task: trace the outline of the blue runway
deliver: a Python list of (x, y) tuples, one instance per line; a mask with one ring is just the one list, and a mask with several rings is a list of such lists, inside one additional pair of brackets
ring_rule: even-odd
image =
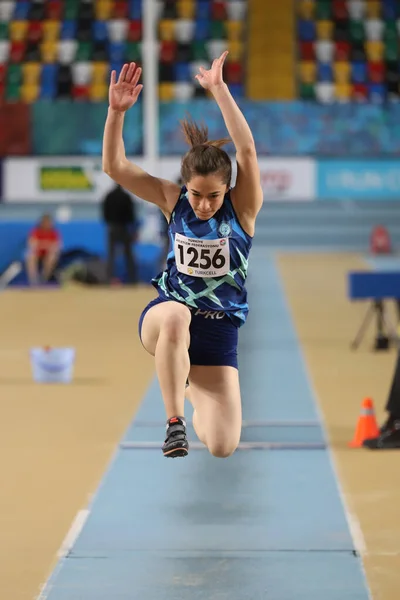
[(262, 447), (241, 450), (224, 460), (214, 458), (205, 450), (193, 449), (185, 460), (165, 460), (160, 450), (164, 432), (164, 412), (157, 382), (152, 384), (134, 421), (127, 432), (93, 502), (84, 528), (66, 556), (62, 558), (42, 593), (41, 600), (314, 600), (366, 600), (370, 598), (360, 560), (351, 537), (312, 392), (305, 370), (302, 356), (273, 258), (260, 248), (254, 248), (248, 284), (251, 312), (247, 325), (241, 330), (240, 361), (244, 426), (242, 436), (244, 447), (255, 442)]

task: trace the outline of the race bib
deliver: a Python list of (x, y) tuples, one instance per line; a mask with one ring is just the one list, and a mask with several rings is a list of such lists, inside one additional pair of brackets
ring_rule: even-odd
[(229, 238), (221, 238), (213, 240), (193, 239), (176, 233), (174, 246), (176, 266), (179, 272), (196, 277), (211, 278), (226, 275), (230, 270)]

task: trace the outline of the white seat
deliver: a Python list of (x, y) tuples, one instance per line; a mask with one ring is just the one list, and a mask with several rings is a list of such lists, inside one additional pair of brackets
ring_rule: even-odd
[(128, 25), (128, 20), (122, 19), (112, 19), (107, 22), (108, 34), (110, 41), (114, 42), (118, 42), (125, 41), (127, 37)]
[(14, 8), (15, 2), (11, 0), (1, 0), (0, 3), (0, 21), (7, 22), (11, 20), (14, 10)]
[(382, 20), (378, 19), (369, 19), (364, 22), (365, 26), (366, 36), (368, 40), (373, 40), (378, 41), (382, 40), (383, 34), (384, 24)]
[(211, 40), (206, 43), (209, 58), (210, 56), (210, 61), (213, 61), (214, 59), (219, 57), (228, 48), (228, 44), (226, 40)]
[(72, 77), (74, 84), (81, 85), (85, 85), (90, 83), (92, 78), (92, 63), (87, 61), (83, 61), (81, 62), (76, 62), (71, 65)]
[(245, 18), (246, 10), (246, 2), (241, 0), (232, 0), (226, 3), (228, 19), (235, 21), (243, 20)]
[(315, 89), (316, 95), (317, 100), (324, 104), (333, 102), (335, 98), (334, 89), (334, 84), (326, 82), (316, 83)]
[(348, 3), (348, 11), (351, 19), (354, 20), (362, 20), (364, 16), (365, 12), (365, 2), (362, 0), (349, 0)]
[(10, 44), (9, 40), (1, 40), (0, 43), (0, 63), (8, 62), (7, 61), (9, 56), (9, 52)]
[(185, 19), (177, 19), (175, 26), (175, 32), (176, 40), (181, 43), (187, 43), (193, 40), (194, 27), (195, 25), (193, 20)]
[(58, 59), (61, 64), (69, 64), (73, 62), (76, 54), (77, 46), (77, 40), (60, 40), (58, 46)]
[(182, 102), (188, 101), (193, 97), (195, 88), (191, 82), (176, 82), (174, 90), (176, 100)]
[(210, 65), (208, 62), (204, 61), (194, 61), (190, 63), (190, 68), (192, 79), (197, 87), (201, 86), (197, 79), (195, 79), (195, 77), (199, 72), (199, 68), (202, 67), (206, 69), (210, 69)]
[(334, 45), (332, 41), (326, 40), (320, 40), (315, 43), (315, 49), (316, 55), (319, 61), (325, 63), (331, 63), (333, 59), (334, 49)]

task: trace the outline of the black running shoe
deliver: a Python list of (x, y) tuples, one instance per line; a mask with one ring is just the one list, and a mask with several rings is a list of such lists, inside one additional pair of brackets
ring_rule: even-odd
[(189, 446), (186, 435), (186, 422), (184, 418), (180, 417), (172, 417), (167, 421), (166, 432), (166, 438), (162, 449), (164, 456), (172, 458), (180, 457), (184, 457), (188, 454)]
[(363, 447), (373, 450), (379, 450), (400, 449), (400, 420), (393, 420), (391, 427), (387, 426), (380, 435), (376, 438), (366, 439), (363, 443)]

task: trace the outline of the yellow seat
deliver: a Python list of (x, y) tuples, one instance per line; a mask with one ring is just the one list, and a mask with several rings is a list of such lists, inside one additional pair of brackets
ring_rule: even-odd
[(54, 41), (59, 39), (60, 26), (60, 22), (59, 21), (51, 20), (47, 20), (43, 22), (43, 39), (45, 40), (49, 40)]
[(108, 90), (108, 85), (105, 83), (101, 83), (95, 82), (90, 86), (89, 93), (90, 100), (95, 101), (102, 101), (106, 99), (107, 98)]
[(348, 101), (351, 99), (352, 91), (352, 85), (349, 83), (336, 83), (335, 86), (335, 96), (338, 101)]
[(336, 83), (347, 83), (350, 81), (351, 71), (350, 63), (348, 62), (343, 61), (334, 63), (334, 75)]
[(32, 63), (27, 62), (22, 65), (22, 69), (23, 79), (24, 84), (38, 84), (41, 72), (41, 63), (32, 62)]
[(109, 66), (108, 62), (92, 62), (92, 83), (104, 83), (108, 80)]
[(242, 59), (244, 51), (244, 46), (242, 41), (238, 40), (229, 40), (228, 42), (228, 46), (229, 56), (231, 61), (237, 61)]
[(314, 18), (315, 4), (316, 3), (312, 0), (300, 0), (298, 7), (298, 11), (300, 18), (304, 19), (309, 20)]
[(40, 46), (41, 50), (42, 62), (47, 63), (53, 63), (57, 60), (58, 44), (56, 41), (50, 40), (42, 42)]
[(384, 52), (384, 44), (382, 41), (374, 40), (369, 40), (365, 42), (365, 48), (368, 60), (371, 61), (378, 61), (382, 60)]
[(21, 41), (25, 39), (27, 31), (28, 25), (28, 21), (11, 21), (9, 24), (9, 36), (12, 41)]
[(174, 88), (174, 83), (164, 82), (159, 84), (158, 88), (159, 94), (159, 99), (162, 101), (171, 101), (174, 99), (175, 95)]
[(316, 80), (316, 63), (313, 61), (302, 61), (299, 65), (299, 75), (302, 82), (307, 83), (314, 83)]
[(36, 101), (39, 95), (39, 85), (37, 84), (23, 84), (20, 89), (20, 96), (22, 101), (28, 103), (32, 103)]
[(332, 39), (333, 33), (333, 28), (334, 24), (333, 21), (326, 20), (316, 21), (317, 36), (317, 40), (328, 40)]
[(95, 7), (95, 15), (96, 19), (101, 20), (106, 20), (110, 19), (112, 15), (113, 5), (112, 0), (96, 0)]
[(178, 0), (177, 5), (177, 13), (179, 18), (186, 19), (193, 19), (195, 15), (195, 4), (193, 0)]
[(375, 19), (380, 17), (381, 13), (381, 0), (367, 0), (365, 7), (366, 11), (366, 18), (369, 19)]
[(163, 41), (173, 41), (175, 38), (175, 20), (171, 19), (164, 19), (159, 22), (159, 39)]
[(241, 40), (243, 36), (243, 22), (241, 21), (226, 21), (226, 26), (227, 36), (228, 40), (237, 41), (237, 40)]

